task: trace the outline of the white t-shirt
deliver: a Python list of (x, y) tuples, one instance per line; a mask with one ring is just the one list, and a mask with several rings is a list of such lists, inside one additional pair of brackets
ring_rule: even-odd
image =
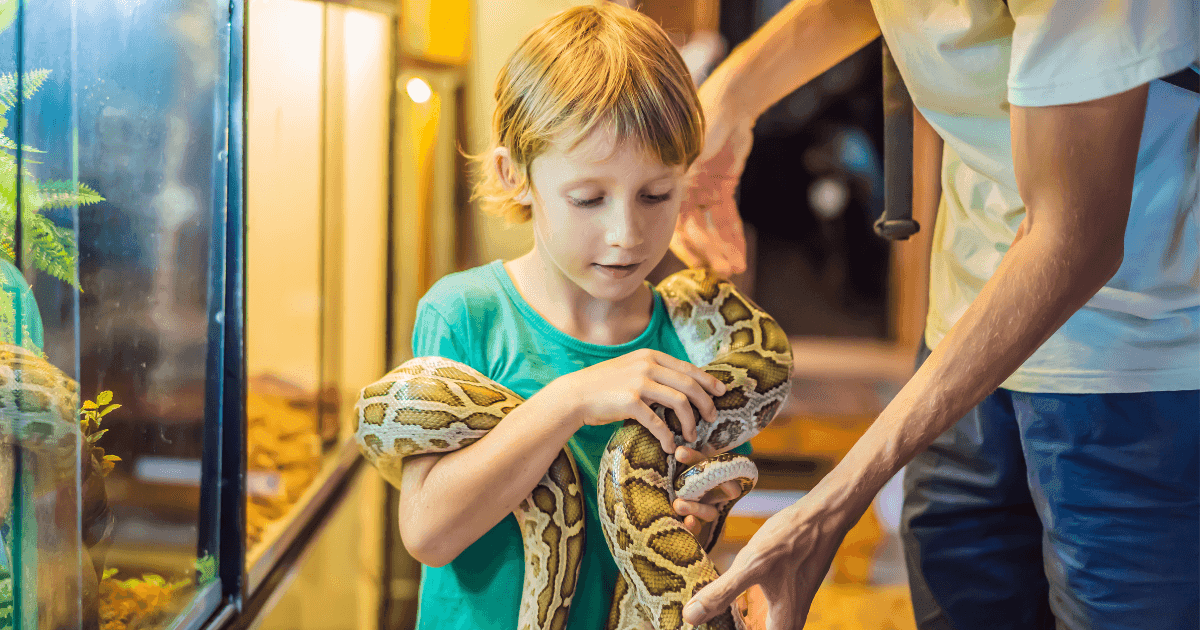
[(1200, 132), (1200, 95), (1155, 79), (1196, 64), (1200, 25), (1196, 0), (1149, 0), (1078, 2), (975, 0), (872, 0), (882, 32), (917, 108), (945, 140), (942, 175), (943, 195), (933, 236), (929, 311), (925, 333), (928, 346), (935, 347), (971, 304), (1008, 249), (1026, 211), (1017, 191), (1011, 149), (1009, 106), (1046, 106), (1080, 102), (1117, 94), (1152, 80), (1138, 157), (1123, 262), (1117, 274), (1001, 386), (1018, 392), (1103, 393), (1200, 389), (1200, 236), (1198, 232), (1197, 137)]

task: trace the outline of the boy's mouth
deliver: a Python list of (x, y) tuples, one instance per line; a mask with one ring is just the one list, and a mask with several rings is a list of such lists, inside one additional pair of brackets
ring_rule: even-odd
[(635, 263), (623, 265), (608, 265), (596, 263), (592, 265), (602, 273), (613, 278), (623, 278), (628, 276), (640, 266), (640, 263)]

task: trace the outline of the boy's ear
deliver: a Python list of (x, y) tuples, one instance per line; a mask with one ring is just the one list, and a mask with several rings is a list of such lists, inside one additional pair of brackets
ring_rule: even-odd
[[(522, 186), (518, 177), (519, 167), (512, 158), (510, 151), (505, 147), (496, 147), (492, 153), (492, 163), (502, 184), (507, 190), (512, 191)], [(532, 204), (532, 187), (530, 182), (524, 182), (524, 192), (514, 200), (518, 203), (527, 206)]]

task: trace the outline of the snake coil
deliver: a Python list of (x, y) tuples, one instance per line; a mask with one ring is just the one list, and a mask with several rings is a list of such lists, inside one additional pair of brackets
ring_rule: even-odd
[[(647, 429), (631, 419), (614, 433), (601, 460), (598, 485), (602, 530), (620, 573), (607, 626), (609, 630), (655, 629), (678, 630), (691, 627), (682, 620), (682, 606), (696, 591), (718, 575), (708, 555), (736, 498), (718, 506), (719, 517), (702, 542), (685, 530), (670, 505), (677, 496), (694, 501), (726, 480), (739, 480), (743, 497), (756, 483), (757, 470), (747, 457), (726, 453), (683, 471)], [(676, 444), (725, 451), (749, 440), (772, 420), (790, 389), (791, 349), (780, 325), (727, 281), (704, 270), (685, 270), (669, 276), (658, 285), (672, 323), (690, 361), (727, 384), (725, 394), (714, 399), (718, 419), (710, 424), (696, 413), (698, 440), (685, 443), (675, 411), (653, 404), (652, 408), (676, 434)], [(392, 485), (400, 486), (402, 459), (410, 455), (453, 451), (477, 441), (524, 399), (470, 367), (441, 357), (419, 357), (406, 362), (362, 390), (357, 409), (355, 435), (365, 456)], [(583, 551), (584, 503), (575, 462), (566, 448), (515, 513), (522, 532), (526, 565), (518, 627), (522, 630), (560, 630), (565, 628)], [(743, 627), (740, 616), (732, 609), (700, 627), (707, 630)]]

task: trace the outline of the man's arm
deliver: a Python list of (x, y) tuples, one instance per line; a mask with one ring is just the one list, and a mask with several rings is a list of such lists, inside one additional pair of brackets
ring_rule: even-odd
[(1146, 105), (1147, 86), (1085, 103), (1035, 108), (1012, 107), (1011, 118), (1015, 174), (1027, 214), (994, 276), (920, 369), (837, 466), (806, 497), (769, 520), (737, 559), (729, 571), (692, 600), (714, 613), (750, 584), (761, 583), (770, 604), (768, 630), (801, 628), (811, 600), (842, 538), (889, 478), (1014, 372), (1038, 347), (1113, 276), (1121, 264), (1137, 154)]
[(875, 489), (852, 502), (864, 509), (879, 488), (906, 463), (1003, 382), (1114, 275), (1122, 262), (1124, 237), (1131, 201), (1134, 171), (1146, 104), (1146, 85), (1126, 92), (1086, 103), (1036, 108), (1011, 107), (1014, 169), (1026, 213), (1013, 244), (975, 301), (888, 408), (842, 462), (846, 473), (858, 468), (867, 475), (849, 484), (846, 478), (830, 485), (844, 493), (848, 485)]
[(771, 105), (863, 47), (881, 34), (869, 0), (793, 0), (729, 56), (700, 87), (699, 95), (706, 119), (705, 148), (689, 170), (690, 180), (670, 250), (690, 267), (706, 266), (723, 275), (745, 271), (746, 247), (740, 218), (733, 197), (752, 143), (754, 121)]
[(755, 119), (776, 102), (859, 50), (881, 34), (869, 0), (792, 0), (747, 40), (736, 48), (704, 83), (719, 89), (724, 98), (734, 100), (739, 115)]

